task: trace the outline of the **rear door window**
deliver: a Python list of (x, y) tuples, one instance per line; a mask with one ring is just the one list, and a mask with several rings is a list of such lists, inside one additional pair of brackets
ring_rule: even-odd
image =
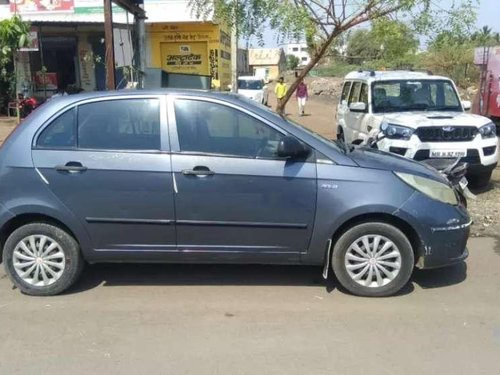
[(359, 102), (365, 103), (367, 107), (368, 105), (368, 85), (364, 83), (363, 83), (361, 87), (359, 99)]
[(59, 116), (48, 125), (42, 132), (38, 138), (37, 143), (37, 147), (53, 149), (57, 149), (76, 148), (76, 110), (73, 108), (68, 110)]
[(351, 86), (351, 82), (350, 81), (346, 81), (348, 82), (345, 82), (342, 90), (341, 98), (341, 102), (345, 100), (347, 100)]
[(119, 100), (109, 100), (85, 104), (78, 106), (78, 147), (85, 149), (118, 150), (160, 150), (160, 104), (159, 99), (121, 99)]
[(352, 102), (357, 102), (359, 98), (361, 89), (361, 82), (354, 82), (353, 86), (350, 92), (348, 103), (349, 104), (354, 103)]

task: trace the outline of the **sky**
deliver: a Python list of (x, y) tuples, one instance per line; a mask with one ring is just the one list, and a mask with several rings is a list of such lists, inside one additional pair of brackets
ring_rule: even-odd
[[(492, 28), (493, 32), (500, 32), (500, 0), (479, 0), (479, 5), (476, 24), (477, 28), (480, 28), (486, 25)], [(264, 34), (264, 47), (272, 48), (278, 46), (277, 36), (275, 32), (270, 30)], [(449, 7), (454, 0), (437, 0), (438, 5), (445, 9)], [(260, 47), (255, 39), (251, 38), (250, 47)], [(241, 44), (245, 46), (246, 42)]]

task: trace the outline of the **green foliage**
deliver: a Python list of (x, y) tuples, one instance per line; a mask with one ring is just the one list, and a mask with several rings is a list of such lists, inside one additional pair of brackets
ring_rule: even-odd
[[(28, 45), (28, 37), (30, 29), (30, 25), (22, 21), (18, 15), (16, 15), (11, 18), (0, 21), (0, 98), (6, 101), (15, 94), (15, 86), (16, 82), (15, 69), (15, 56), (19, 48), (24, 47)], [(0, 108), (6, 103), (0, 102)]]
[(7, 73), (4, 70), (6, 66), (12, 63), (15, 54), (18, 49), (27, 46), (30, 27), (28, 23), (23, 22), (20, 17), (21, 16), (16, 15), (11, 18), (0, 21), (0, 67), (2, 75)]
[(415, 55), (419, 44), (419, 42), (414, 31), (404, 23), (400, 21), (394, 20), (385, 17), (374, 21), (371, 32), (375, 43), (380, 49), (380, 57), (393, 65), (397, 65), (401, 63), (407, 55)]
[(474, 44), (478, 47), (482, 47), (495, 46), (500, 45), (500, 33), (496, 32), (496, 33), (492, 32), (491, 28), (487, 26), (483, 26), (481, 29), (475, 32), (471, 35), (471, 39)]
[(471, 38), (468, 38), (462, 35), (454, 35), (449, 32), (443, 32), (436, 37), (429, 46), (428, 50), (421, 56), (421, 66), (426, 69), (430, 70), (435, 74), (439, 74), (447, 76), (453, 79), (459, 86), (464, 87), (477, 83), (479, 76), (479, 70), (473, 65), (474, 43)]
[(294, 55), (290, 54), (286, 56), (287, 64), (287, 69), (289, 70), (293, 70), (297, 68), (299, 64), (300, 61), (298, 57)]
[(347, 63), (356, 65), (360, 65), (365, 61), (371, 61), (379, 58), (381, 54), (380, 44), (377, 44), (373, 33), (368, 29), (358, 29), (351, 34), (347, 44)]
[(447, 9), (442, 8), (436, 0), (359, 0), (353, 1), (336, 0), (188, 0), (195, 16), (212, 19), (236, 28), (241, 37), (255, 36), (263, 44), (263, 34), (269, 26), (277, 32), (282, 39), (299, 36), (306, 39), (312, 61), (301, 72), (290, 86), (288, 93), (277, 110), (283, 112), (284, 105), (295, 89), (298, 83), (325, 55), (341, 50), (335, 40), (360, 24), (371, 22), (373, 27), (369, 32), (357, 31), (351, 36), (358, 40), (350, 45), (352, 57), (356, 59), (346, 63), (376, 61), (376, 66), (393, 67), (412, 66), (417, 59), (416, 52), (419, 43), (416, 32), (431, 38), (437, 33), (446, 30), (458, 35), (467, 35), (476, 17), (474, 6), (479, 0), (451, 0), (452, 6)]

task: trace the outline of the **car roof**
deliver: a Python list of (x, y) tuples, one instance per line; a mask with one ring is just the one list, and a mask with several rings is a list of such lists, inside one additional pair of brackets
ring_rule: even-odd
[(376, 81), (393, 80), (418, 79), (419, 80), (450, 80), (450, 78), (442, 76), (433, 75), (432, 73), (428, 72), (410, 71), (401, 70), (397, 71), (355, 71), (348, 73), (345, 77), (346, 80), (360, 80), (370, 82)]
[(71, 104), (76, 102), (83, 101), (90, 99), (105, 99), (110, 97), (117, 98), (117, 97), (146, 96), (175, 95), (204, 97), (220, 99), (233, 102), (238, 102), (240, 95), (229, 92), (195, 89), (186, 89), (164, 88), (162, 89), (129, 89), (119, 90), (86, 92), (72, 95), (66, 95), (57, 97), (49, 101), (59, 104), (60, 107)]

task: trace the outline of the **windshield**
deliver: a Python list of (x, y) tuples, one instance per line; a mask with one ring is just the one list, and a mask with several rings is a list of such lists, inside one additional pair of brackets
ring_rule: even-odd
[(374, 82), (372, 85), (372, 105), (374, 113), (400, 112), (403, 111), (462, 111), (461, 103), (452, 82), (448, 80), (415, 80), (397, 80)]
[(238, 80), (238, 87), (239, 89), (248, 90), (259, 90), (263, 88), (263, 82), (260, 80)]

